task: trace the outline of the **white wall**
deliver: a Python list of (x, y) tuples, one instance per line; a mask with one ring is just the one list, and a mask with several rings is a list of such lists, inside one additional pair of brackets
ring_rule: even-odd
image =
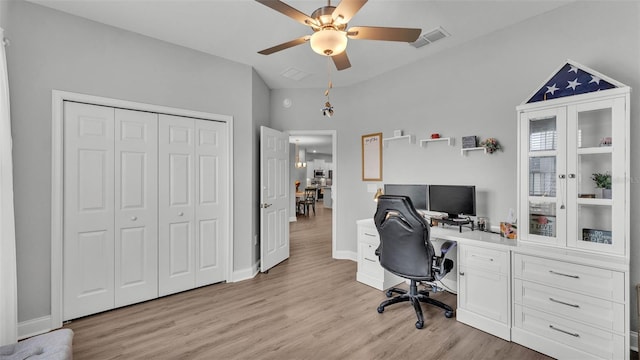
[(19, 321), (24, 322), (48, 316), (50, 312), (50, 277), (51, 121), (51, 91), (55, 89), (152, 104), (234, 116), (234, 176), (237, 181), (234, 185), (234, 271), (250, 270), (255, 262), (253, 235), (256, 231), (256, 211), (255, 191), (256, 163), (256, 150), (255, 126), (268, 122), (268, 89), (250, 67), (107, 26), (23, 1), (11, 1), (6, 8), (9, 12), (5, 26), (12, 45), (7, 48), (14, 148), (14, 173), (18, 274)]
[[(640, 138), (638, 119), (640, 100), (640, 4), (636, 2), (608, 2), (576, 2), (405, 67), (349, 88), (333, 88), (331, 100), (336, 112), (331, 119), (321, 117), (318, 109), (323, 100), (323, 90), (273, 90), (271, 98), (272, 125), (282, 129), (336, 129), (338, 136), (338, 187), (342, 190), (336, 201), (341, 213), (337, 226), (337, 251), (356, 252), (356, 219), (371, 217), (375, 210), (372, 194), (367, 192), (367, 183), (361, 182), (361, 158), (360, 139), (363, 134), (382, 132), (388, 138), (396, 128), (423, 139), (433, 132), (456, 137), (456, 147), (448, 147), (442, 143), (428, 144), (426, 148), (404, 142), (394, 142), (384, 149), (383, 182), (475, 184), (478, 192), (478, 213), (495, 223), (505, 219), (508, 209), (516, 207), (516, 107), (535, 90), (567, 59), (575, 60), (632, 87), (631, 139)], [(489, 155), (476, 152), (462, 158), (459, 151), (462, 136), (496, 137), (504, 147), (503, 151)], [(640, 237), (640, 222), (633, 221), (631, 227), (631, 286), (640, 281), (640, 247), (636, 242)], [(640, 166), (632, 160), (631, 219), (637, 219), (640, 214)], [(632, 329), (636, 329), (637, 310), (635, 294), (632, 298)], [(632, 159), (640, 159), (640, 145), (632, 140)], [(289, 110), (281, 106), (283, 98), (291, 98), (293, 105)], [(352, 66), (358, 66), (358, 58), (351, 58)], [(334, 86), (340, 86), (339, 77), (334, 76)]]

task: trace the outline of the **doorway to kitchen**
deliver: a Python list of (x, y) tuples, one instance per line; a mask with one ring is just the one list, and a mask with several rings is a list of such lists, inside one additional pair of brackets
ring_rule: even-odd
[[(320, 237), (325, 239), (329, 236), (326, 229), (331, 228), (331, 253), (333, 258), (337, 258), (336, 253), (336, 222), (338, 210), (338, 194), (337, 179), (339, 175), (337, 167), (337, 143), (335, 130), (297, 130), (289, 131), (291, 150), (290, 182), (291, 186), (290, 221), (290, 234), (301, 231), (317, 236), (321, 233), (326, 234)], [(305, 192), (315, 194), (315, 201), (305, 201)]]

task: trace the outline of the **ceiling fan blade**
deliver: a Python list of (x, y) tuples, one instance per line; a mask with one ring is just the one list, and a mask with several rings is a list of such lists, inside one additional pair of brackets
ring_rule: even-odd
[(265, 55), (269, 55), (273, 53), (293, 47), (302, 44), (306, 42), (310, 39), (310, 35), (308, 35), (301, 37), (269, 48), (259, 51), (258, 53)]
[(368, 0), (342, 0), (335, 9), (332, 14), (334, 21), (338, 21), (343, 24), (348, 23), (351, 19), (362, 7)]
[(417, 40), (421, 32), (421, 29), (413, 28), (402, 28), (380, 27), (368, 27), (365, 26), (361, 27), (353, 27), (348, 30), (347, 34), (349, 38), (354, 39), (379, 40), (392, 41), (413, 42)]
[(256, 0), (257, 2), (262, 4), (291, 18), (305, 25), (309, 26), (313, 24), (317, 26), (316, 20), (303, 13), (287, 4), (281, 1), (277, 0)]
[(331, 57), (338, 71), (342, 70), (347, 69), (351, 67), (351, 64), (347, 55), (346, 51), (343, 51), (343, 52), (337, 55)]

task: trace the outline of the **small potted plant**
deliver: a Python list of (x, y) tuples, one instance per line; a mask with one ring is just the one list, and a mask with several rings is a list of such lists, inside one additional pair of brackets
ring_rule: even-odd
[(601, 189), (602, 194), (602, 198), (611, 199), (612, 195), (611, 190), (611, 174), (607, 173), (592, 173), (592, 180), (596, 183), (596, 188)]
[(498, 150), (503, 149), (497, 140), (498, 139), (492, 138), (487, 138), (486, 140), (482, 141), (480, 145), (485, 148), (489, 154), (491, 154)]

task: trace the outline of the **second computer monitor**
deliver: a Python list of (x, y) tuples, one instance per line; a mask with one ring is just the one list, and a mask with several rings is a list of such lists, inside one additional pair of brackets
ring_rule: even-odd
[(429, 200), (429, 210), (431, 211), (447, 213), (450, 218), (455, 218), (461, 215), (468, 216), (476, 216), (475, 186), (451, 185), (430, 185), (428, 198)]

